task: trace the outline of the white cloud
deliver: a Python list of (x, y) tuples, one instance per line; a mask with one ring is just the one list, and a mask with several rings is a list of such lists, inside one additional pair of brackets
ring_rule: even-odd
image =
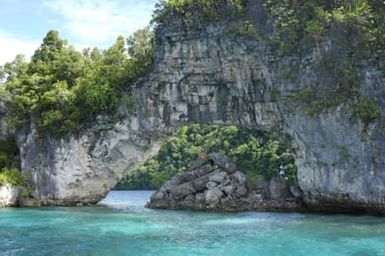
[(50, 9), (64, 18), (62, 29), (74, 36), (79, 43), (98, 46), (108, 44), (114, 41), (118, 35), (128, 36), (134, 31), (145, 26), (149, 23), (154, 5), (148, 1), (136, 1), (136, 0), (117, 2), (119, 1), (85, 0), (69, 0), (65, 1), (59, 0), (43, 0), (43, 4)]
[(28, 58), (30, 58), (34, 52), (39, 46), (41, 42), (35, 41), (26, 41), (22, 39), (16, 37), (10, 34), (0, 30), (0, 65), (13, 61), (17, 54), (23, 54)]

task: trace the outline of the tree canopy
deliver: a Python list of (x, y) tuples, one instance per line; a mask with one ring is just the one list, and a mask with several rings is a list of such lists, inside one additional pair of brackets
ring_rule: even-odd
[(114, 44), (106, 50), (94, 49), (86, 49), (82, 52), (75, 50), (67, 41), (60, 38), (57, 31), (49, 31), (38, 48), (28, 63), (22, 55), (18, 55), (13, 62), (5, 64), (0, 70), (0, 79), (4, 83), (6, 93), (10, 95), (8, 103), (9, 110), (8, 123), (10, 127), (18, 129), (29, 123), (32, 117), (40, 134), (48, 134), (58, 136), (79, 131), (83, 127), (89, 124), (99, 114), (113, 114), (117, 106), (120, 95), (124, 92), (130, 94), (137, 78), (142, 75), (152, 63), (153, 46), (152, 41), (152, 32), (148, 27), (138, 31), (128, 38), (119, 36)]

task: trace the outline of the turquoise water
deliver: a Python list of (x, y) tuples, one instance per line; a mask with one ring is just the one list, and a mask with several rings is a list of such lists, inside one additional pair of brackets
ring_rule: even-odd
[(149, 191), (134, 192), (114, 191), (102, 202), (102, 206), (79, 208), (12, 209), (0, 209), (0, 255), (170, 255), (285, 255), (339, 255), (360, 256), (385, 255), (385, 218), (361, 216), (304, 214), (264, 213), (245, 212), (241, 213), (206, 213), (183, 211), (149, 210), (142, 207), (150, 194)]

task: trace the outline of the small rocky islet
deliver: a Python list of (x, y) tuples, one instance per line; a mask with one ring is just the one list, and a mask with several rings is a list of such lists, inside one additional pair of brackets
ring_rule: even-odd
[(202, 159), (196, 160), (186, 172), (179, 176), (174, 176), (161, 187), (158, 191), (154, 192), (147, 204), (148, 208), (169, 209), (184, 209), (214, 211), (241, 211), (246, 210), (269, 211), (301, 211), (305, 210), (302, 199), (302, 193), (298, 186), (294, 185), (290, 185), (286, 179), (274, 178), (269, 181), (261, 180), (256, 183), (251, 185), (247, 183), (247, 177), (242, 171), (237, 169), (236, 165), (228, 158), (217, 153), (212, 153)]

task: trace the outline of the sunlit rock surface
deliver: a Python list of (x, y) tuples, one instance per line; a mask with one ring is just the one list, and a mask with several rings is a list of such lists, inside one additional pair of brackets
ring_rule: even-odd
[[(164, 138), (175, 132), (183, 121), (243, 125), (274, 132), (283, 138), (291, 137), (291, 145), (296, 151), (296, 163), (298, 167), (298, 180), (306, 204), (313, 209), (331, 211), (385, 213), (385, 127), (384, 123), (385, 89), (384, 73), (362, 64), (363, 79), (360, 85), (363, 92), (378, 103), (380, 114), (379, 118), (367, 127), (349, 114), (348, 106), (341, 106), (312, 117), (297, 109), (288, 109), (284, 100), (294, 92), (314, 86), (321, 79), (329, 81), (330, 86), (334, 86), (333, 73), (320, 77), (319, 64), (329, 56), (338, 57), (337, 44), (333, 37), (327, 38), (314, 49), (310, 48), (301, 55), (282, 57), (266, 40), (235, 36), (229, 32), (230, 21), (220, 21), (216, 23), (201, 24), (193, 31), (172, 20), (176, 17), (169, 17), (169, 21), (157, 28), (156, 35), (157, 49), (153, 68), (144, 78), (137, 82), (137, 105), (135, 111), (126, 111), (123, 106), (119, 111), (121, 118), (103, 117), (90, 128), (83, 131), (79, 137), (70, 137), (60, 140), (49, 138), (39, 142), (32, 126), (19, 136), (23, 172), (31, 173), (32, 196), (48, 204), (73, 205), (80, 203), (94, 203), (101, 199), (117, 182), (122, 176), (156, 153)], [(266, 33), (274, 33), (271, 21), (259, 1), (250, 1), (247, 9), (257, 27)]]
[(16, 187), (5, 185), (0, 185), (0, 208), (3, 207), (14, 207), (18, 205), (18, 202), (20, 195), (21, 190), (20, 187)]

